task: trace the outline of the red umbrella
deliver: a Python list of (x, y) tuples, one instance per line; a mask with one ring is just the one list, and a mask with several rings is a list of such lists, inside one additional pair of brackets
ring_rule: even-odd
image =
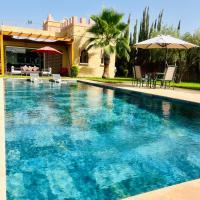
[(62, 52), (61, 52), (56, 49), (49, 46), (46, 46), (38, 49), (36, 49), (31, 52), (43, 53), (44, 55), (44, 70), (45, 68), (45, 53), (52, 54), (62, 54)]
[(48, 46), (43, 47), (38, 49), (33, 50), (33, 52), (43, 53), (54, 54), (62, 54), (62, 52), (58, 51), (58, 50)]

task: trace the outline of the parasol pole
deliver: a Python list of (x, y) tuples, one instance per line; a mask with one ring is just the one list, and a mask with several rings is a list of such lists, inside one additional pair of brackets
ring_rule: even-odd
[(44, 59), (43, 60), (44, 70), (45, 72), (45, 64), (46, 60), (45, 57), (45, 53), (43, 53), (43, 55)]
[(165, 59), (165, 66), (166, 68), (168, 64), (167, 61), (168, 49), (166, 45)]

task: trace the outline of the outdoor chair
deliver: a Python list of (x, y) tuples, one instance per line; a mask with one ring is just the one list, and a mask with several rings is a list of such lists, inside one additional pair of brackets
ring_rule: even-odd
[(11, 66), (11, 75), (21, 75), (21, 73), (22, 75), (21, 70), (16, 70), (14, 66)]
[[(162, 82), (160, 83), (160, 87), (168, 88), (167, 87), (167, 82), (168, 84), (169, 89), (171, 86), (171, 82), (174, 82), (175, 74), (176, 70), (176, 66), (172, 65), (168, 65), (167, 68), (166, 68), (164, 73), (158, 73), (156, 74), (156, 78), (154, 83), (154, 87), (156, 87), (157, 81), (158, 81)], [(162, 77), (160, 78), (159, 76), (161, 75)], [(174, 83), (173, 85), (173, 90), (174, 88)]]
[(52, 74), (53, 78), (53, 81), (57, 83), (61, 83), (61, 78), (60, 74)]
[(50, 67), (49, 66), (48, 71), (43, 70), (42, 72), (42, 76), (46, 76), (44, 75), (48, 76), (51, 76), (52, 72), (52, 68)]
[(30, 73), (30, 81), (33, 82), (38, 82), (39, 80), (39, 73)]
[(134, 66), (133, 69), (133, 77), (132, 86), (134, 82), (134, 86), (136, 81), (136, 85), (138, 86), (138, 83), (140, 88), (142, 86), (143, 88), (143, 84), (146, 83), (147, 86), (148, 82), (148, 76), (145, 75), (145, 77), (142, 77), (141, 66)]

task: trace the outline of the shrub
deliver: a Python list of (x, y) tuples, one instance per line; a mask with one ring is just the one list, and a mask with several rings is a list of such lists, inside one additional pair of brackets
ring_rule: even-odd
[(78, 66), (74, 65), (71, 67), (71, 77), (77, 77), (79, 72), (79, 70)]

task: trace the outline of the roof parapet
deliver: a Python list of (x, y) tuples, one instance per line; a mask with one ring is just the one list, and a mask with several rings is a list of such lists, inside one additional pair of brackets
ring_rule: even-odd
[(66, 28), (70, 26), (76, 25), (86, 27), (88, 27), (94, 24), (94, 21), (91, 19), (87, 19), (83, 17), (79, 18), (77, 16), (73, 16), (70, 18), (65, 18), (61, 21), (55, 21), (52, 15), (50, 14), (49, 14), (46, 21), (43, 22), (43, 30), (49, 30), (57, 32), (59, 32)]
[(64, 18), (62, 25), (61, 23), (61, 29), (72, 25), (86, 26), (90, 26), (94, 24), (94, 22), (91, 18), (87, 20), (85, 17), (78, 18), (77, 16), (72, 16), (74, 17), (68, 18), (70, 19)]

